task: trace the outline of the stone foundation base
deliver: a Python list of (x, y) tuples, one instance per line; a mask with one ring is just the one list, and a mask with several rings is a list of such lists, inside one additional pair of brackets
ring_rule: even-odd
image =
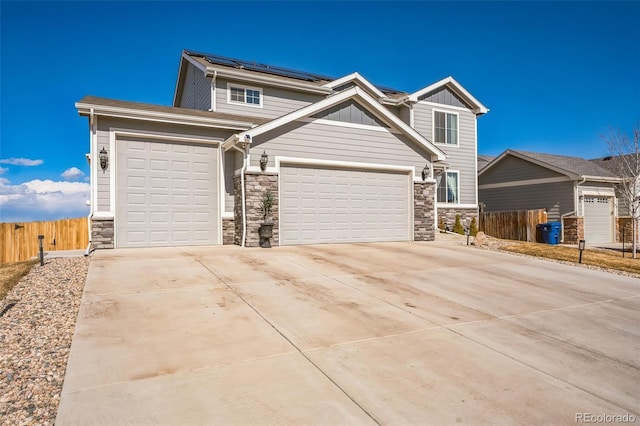
[(114, 249), (114, 222), (113, 218), (107, 218), (91, 217), (91, 243), (94, 249)]
[(564, 217), (563, 224), (564, 239), (562, 242), (565, 244), (572, 244), (577, 245), (580, 240), (584, 239), (584, 217), (568, 216)]
[(223, 218), (222, 223), (222, 239), (223, 245), (233, 245), (235, 242), (235, 230), (234, 219), (228, 218)]
[(460, 220), (462, 225), (465, 229), (470, 225), (473, 218), (476, 218), (476, 224), (479, 228), (479, 212), (478, 208), (458, 208), (438, 207), (437, 211), (438, 219), (438, 228), (440, 228), (444, 225), (445, 229), (452, 230), (456, 219), (456, 215), (460, 215)]
[[(633, 236), (633, 231), (632, 227), (633, 221), (631, 217), (617, 217), (616, 220), (616, 242), (623, 242), (623, 237), (625, 242), (631, 243)], [(638, 233), (636, 229), (636, 240), (640, 241)]]

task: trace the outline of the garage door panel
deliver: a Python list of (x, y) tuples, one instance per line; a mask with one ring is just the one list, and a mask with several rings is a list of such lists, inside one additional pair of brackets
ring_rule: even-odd
[[(219, 244), (220, 222), (218, 187), (218, 152), (216, 147), (201, 145), (133, 139), (134, 140), (117, 140), (117, 166), (116, 186), (117, 196), (116, 243), (120, 247), (169, 246), (174, 245)], [(199, 174), (193, 173), (195, 161), (199, 162)]]
[(583, 200), (584, 210), (584, 230), (585, 240), (589, 243), (608, 243), (613, 242), (613, 226), (614, 222), (613, 211), (613, 197), (591, 196), (585, 196)]
[(281, 228), (282, 244), (307, 244), (331, 242), (397, 241), (410, 240), (409, 226), (410, 222), (409, 199), (410, 178), (408, 173), (398, 173), (303, 166), (282, 166), (281, 171)]

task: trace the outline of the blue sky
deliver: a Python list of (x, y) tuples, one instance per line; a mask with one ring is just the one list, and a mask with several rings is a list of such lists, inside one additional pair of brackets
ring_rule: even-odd
[(171, 105), (181, 49), (197, 50), (338, 77), (357, 71), (374, 83), (412, 92), (451, 74), (491, 111), (478, 120), (479, 154), (495, 155), (509, 148), (594, 158), (608, 154), (600, 136), (617, 127), (627, 132), (640, 121), (640, 2), (231, 2), (1, 2), (0, 147), (0, 221), (46, 220), (88, 215), (88, 166), (85, 159), (89, 141), (87, 118), (79, 117), (73, 103), (86, 95)]

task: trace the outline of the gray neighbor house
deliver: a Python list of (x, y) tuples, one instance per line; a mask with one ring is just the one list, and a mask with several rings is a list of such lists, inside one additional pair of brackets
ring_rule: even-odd
[(438, 215), (452, 225), (457, 213), (465, 220), (478, 216), (476, 119), (489, 110), (450, 76), (411, 93), (374, 85), (356, 72), (336, 79), (309, 73), (197, 52), (182, 51), (172, 107), (87, 96), (75, 104), (79, 114), (89, 119), (91, 182), (91, 242), (94, 248), (232, 244), (258, 246), (258, 229), (264, 220), (260, 202), (268, 191), (274, 196), (271, 218), (274, 224), (273, 245), (390, 241), (422, 241), (434, 239)]
[(589, 244), (618, 242), (622, 240), (622, 232), (625, 232), (625, 241), (631, 241), (631, 218), (626, 200), (617, 192), (616, 185), (622, 181), (610, 168), (611, 157), (589, 160), (575, 157), (547, 154), (517, 150), (507, 150), (496, 157), (478, 156), (479, 170), (479, 197), (481, 209), (486, 212), (519, 210), (546, 209), (548, 221), (562, 222), (562, 239), (565, 243), (576, 244), (582, 238)]

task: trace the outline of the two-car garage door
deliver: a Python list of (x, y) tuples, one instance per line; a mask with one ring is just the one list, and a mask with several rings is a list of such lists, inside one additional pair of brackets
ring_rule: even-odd
[(128, 137), (117, 141), (116, 193), (117, 197), (116, 246), (121, 247), (139, 247), (219, 244), (220, 227), (219, 198), (218, 150), (217, 146)]
[(410, 240), (410, 178), (407, 172), (380, 171), (298, 165), (282, 165), (280, 173), (280, 236), (282, 245), (353, 242), (398, 241)]

